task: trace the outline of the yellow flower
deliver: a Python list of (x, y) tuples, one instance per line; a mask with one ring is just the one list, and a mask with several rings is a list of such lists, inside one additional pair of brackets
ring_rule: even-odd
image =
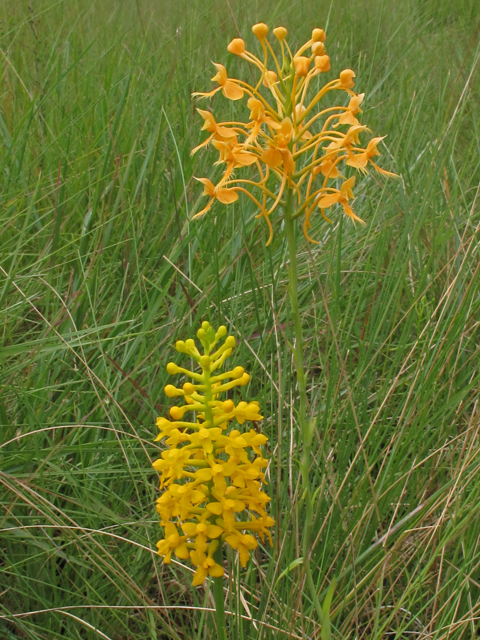
[(332, 189), (332, 193), (324, 196), (318, 201), (318, 205), (322, 210), (330, 207), (337, 203), (341, 204), (346, 214), (354, 220), (364, 224), (364, 221), (355, 214), (348, 203), (353, 196), (352, 188), (355, 182), (355, 176), (343, 182), (340, 189), (341, 190)]
[(201, 554), (195, 551), (191, 551), (190, 556), (193, 564), (198, 567), (192, 582), (193, 586), (198, 586), (203, 583), (207, 576), (218, 577), (222, 577), (224, 574), (224, 568), (217, 564), (210, 555)]
[(217, 72), (211, 80), (219, 83), (219, 87), (210, 92), (202, 93), (204, 92), (197, 92), (193, 94), (194, 96), (205, 97), (209, 97), (221, 90), (224, 96), (229, 99), (234, 101), (243, 98), (244, 92), (236, 81), (228, 78), (225, 66), (221, 64), (213, 63), (217, 70)]
[(219, 140), (226, 139), (236, 138), (237, 134), (235, 131), (224, 126), (218, 125), (212, 113), (208, 111), (199, 109), (197, 107), (197, 111), (205, 121), (201, 131), (205, 130), (212, 134), (207, 139), (192, 150), (191, 155), (195, 154), (199, 149), (205, 146), (213, 139)]
[(200, 217), (210, 209), (215, 199), (219, 200), (222, 204), (230, 204), (238, 199), (238, 193), (232, 190), (220, 186), (216, 187), (208, 178), (197, 178), (195, 179), (204, 184), (204, 195), (209, 195), (211, 199), (205, 208), (196, 214), (194, 217)]
[[(260, 58), (251, 52), (242, 38), (235, 38), (228, 46), (228, 51), (254, 67), (259, 74), (258, 81), (253, 83), (229, 77), (223, 64), (216, 64), (217, 72), (213, 79), (220, 85), (209, 92), (192, 94), (201, 97), (212, 96), (220, 91), (230, 100), (246, 99), (250, 113), (248, 121), (217, 123), (210, 112), (198, 111), (204, 120), (203, 129), (211, 134), (194, 151), (211, 143), (221, 155), (216, 163), (225, 165), (223, 174), (215, 186), (208, 178), (201, 179), (210, 202), (193, 217), (203, 216), (217, 200), (223, 204), (233, 204), (241, 193), (250, 198), (269, 228), (268, 246), (273, 237), (273, 216), (277, 208), (285, 206), (284, 191), (294, 192), (298, 205), (294, 218), (304, 215), (303, 229), (306, 238), (314, 242), (309, 236), (310, 218), (319, 201), (336, 193), (348, 216), (355, 220), (359, 220), (352, 210), (345, 195), (331, 185), (330, 181), (340, 177), (343, 165), (364, 172), (372, 165), (379, 172), (389, 176), (393, 174), (380, 168), (373, 162), (378, 138), (365, 148), (360, 148), (359, 133), (368, 129), (357, 120), (364, 95), (353, 92), (355, 73), (352, 69), (343, 69), (338, 77), (319, 85), (312, 79), (331, 70), (331, 62), (325, 47), (326, 35), (322, 28), (313, 29), (311, 37), (294, 53), (287, 44), (287, 30), (280, 26), (273, 29), (277, 53), (268, 41), (269, 27), (262, 22), (251, 27), (262, 51)], [(338, 92), (349, 97), (348, 106), (336, 101), (321, 109), (322, 99), (330, 92)], [(237, 175), (236, 169), (248, 172), (243, 176)], [(348, 124), (349, 130), (345, 132), (338, 128)], [(321, 206), (322, 216), (330, 222), (324, 213)]]
[[(164, 539), (158, 542), (159, 554), (169, 563), (173, 552), (181, 559), (189, 559), (197, 568), (193, 582), (194, 586), (201, 584), (207, 576), (221, 577), (224, 568), (213, 559), (216, 549), (225, 542), (239, 553), (241, 563), (244, 567), (250, 551), (257, 544), (251, 533), (241, 533), (245, 531), (257, 532), (261, 537), (274, 523), (273, 519), (267, 520), (265, 508), (270, 499), (262, 489), (264, 474), (262, 470), (268, 465), (268, 460), (263, 458), (261, 448), (268, 441), (265, 436), (253, 429), (243, 434), (236, 429), (224, 434), (230, 422), (236, 419), (238, 423), (262, 420), (258, 403), (241, 401), (237, 405), (230, 399), (222, 397), (236, 387), (246, 385), (251, 378), (240, 365), (222, 373), (220, 369), (233, 350), (236, 341), (223, 326), (215, 332), (208, 322), (204, 322), (197, 333), (203, 352), (197, 346), (194, 340), (177, 341), (176, 350), (193, 358), (200, 370), (191, 371), (172, 362), (168, 363), (167, 370), (171, 375), (184, 375), (191, 379), (180, 387), (170, 384), (164, 388), (168, 398), (181, 398), (184, 403), (170, 408), (171, 420), (159, 417), (156, 422), (160, 432), (156, 440), (161, 441), (168, 447), (152, 465), (160, 474), (160, 488), (164, 491), (155, 504), (165, 531)], [(184, 416), (191, 411), (196, 411), (196, 421), (187, 421)], [(258, 519), (251, 513), (257, 513), (263, 518), (261, 527), (255, 524)], [(181, 536), (178, 529), (184, 530)]]
[(158, 554), (162, 555), (166, 564), (170, 563), (172, 551), (175, 551), (176, 556), (181, 559), (187, 559), (189, 556), (189, 552), (184, 542), (187, 536), (180, 536), (175, 525), (172, 523), (165, 524), (165, 538), (157, 543)]
[(249, 552), (257, 547), (258, 543), (251, 534), (243, 534), (235, 530), (224, 539), (233, 549), (237, 549), (239, 552), (239, 557), (242, 567), (245, 567), (249, 559)]

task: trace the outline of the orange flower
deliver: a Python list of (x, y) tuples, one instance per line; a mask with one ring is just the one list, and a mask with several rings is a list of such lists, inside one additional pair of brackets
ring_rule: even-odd
[(224, 65), (216, 63), (213, 63), (217, 69), (217, 73), (211, 80), (218, 82), (219, 86), (210, 92), (196, 92), (192, 94), (193, 96), (208, 97), (212, 96), (220, 90), (222, 90), (223, 95), (228, 99), (233, 101), (242, 99), (244, 94), (243, 89), (238, 85), (236, 81), (228, 78), (226, 69)]
[(330, 207), (337, 203), (342, 205), (346, 214), (352, 219), (360, 222), (364, 224), (364, 221), (355, 214), (348, 203), (350, 199), (354, 197), (353, 194), (352, 188), (355, 182), (355, 176), (354, 176), (343, 182), (340, 190), (334, 190), (334, 192), (319, 198), (318, 205), (322, 210)]
[(207, 145), (214, 138), (218, 140), (226, 140), (236, 138), (237, 134), (235, 130), (217, 124), (215, 119), (212, 113), (208, 111), (199, 109), (197, 107), (197, 111), (204, 120), (204, 124), (201, 130), (206, 130), (212, 134), (203, 142), (191, 151), (191, 155), (195, 154), (199, 149)]
[(362, 113), (360, 106), (364, 98), (364, 94), (358, 94), (351, 97), (348, 107), (344, 113), (340, 115), (336, 126), (343, 124), (353, 125), (351, 126), (359, 125), (359, 121), (355, 117), (358, 113)]
[(284, 173), (292, 173), (295, 169), (295, 163), (291, 152), (289, 148), (289, 144), (292, 138), (293, 132), (293, 125), (290, 118), (286, 118), (281, 122), (279, 132), (275, 137), (273, 141), (269, 142), (269, 147), (261, 154), (261, 160), (267, 165), (272, 168), (276, 168), (283, 164)]
[(222, 187), (218, 188), (207, 178), (194, 178), (198, 181), (205, 185), (203, 195), (209, 195), (211, 199), (210, 200), (206, 207), (196, 214), (193, 218), (197, 218), (205, 214), (211, 207), (215, 199), (224, 204), (230, 204), (238, 199), (238, 194), (233, 190)]
[[(341, 203), (349, 218), (359, 220), (348, 204), (347, 192), (349, 181), (345, 181), (344, 191), (332, 187), (330, 181), (341, 176), (345, 163), (364, 173), (370, 164), (379, 172), (389, 176), (393, 174), (378, 167), (373, 161), (380, 138), (374, 138), (365, 149), (360, 147), (360, 132), (369, 130), (358, 120), (364, 95), (354, 93), (355, 73), (353, 69), (343, 69), (338, 77), (324, 83), (313, 82), (331, 69), (331, 61), (325, 46), (326, 36), (323, 29), (315, 28), (306, 42), (295, 51), (287, 43), (287, 30), (280, 26), (273, 29), (273, 39), (280, 54), (275, 53), (268, 26), (262, 22), (251, 27), (261, 51), (260, 57), (251, 52), (242, 38), (235, 38), (228, 46), (228, 51), (253, 67), (258, 77), (250, 84), (244, 80), (229, 78), (224, 65), (216, 64), (217, 72), (213, 79), (220, 85), (210, 92), (192, 94), (199, 96), (210, 96), (220, 91), (230, 100), (239, 100), (246, 96), (250, 115), (246, 121), (217, 123), (209, 112), (199, 112), (205, 121), (203, 128), (209, 131), (210, 137), (193, 150), (211, 143), (221, 153), (217, 163), (226, 165), (218, 185), (204, 191), (212, 199), (197, 216), (208, 210), (215, 199), (233, 201), (234, 197), (223, 189), (248, 196), (258, 210), (257, 218), (265, 219), (269, 230), (268, 246), (273, 238), (273, 213), (292, 199), (282, 196), (294, 193), (297, 210), (293, 213), (294, 219), (304, 214), (303, 229), (306, 240), (316, 242), (309, 237), (310, 217), (319, 201)], [(319, 106), (330, 91), (349, 95), (348, 106), (331, 100), (323, 107)], [(252, 167), (237, 177), (234, 170)], [(344, 124), (349, 129), (345, 132), (340, 129)], [(322, 216), (328, 221), (321, 206)]]

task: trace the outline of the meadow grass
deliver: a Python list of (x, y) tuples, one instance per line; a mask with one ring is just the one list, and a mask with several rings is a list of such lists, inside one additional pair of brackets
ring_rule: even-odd
[(286, 247), (279, 223), (271, 246), (266, 248), (267, 231), (245, 198), (226, 208), (218, 204), (200, 222), (189, 219), (205, 202), (192, 176), (214, 176), (212, 151), (189, 155), (200, 139), (200, 120), (190, 93), (209, 89), (213, 59), (239, 71), (239, 61), (226, 53), (226, 44), (238, 34), (250, 40), (253, 22), (287, 26), (293, 40), (304, 42), (314, 26), (325, 27), (334, 74), (349, 66), (357, 71), (356, 91), (367, 93), (363, 118), (376, 135), (388, 135), (381, 165), (401, 175), (388, 182), (371, 174), (359, 181), (355, 210), (368, 224), (358, 229), (336, 212), (333, 226), (316, 217), (311, 233), (321, 244), (308, 246), (298, 233), (300, 300), (306, 342), (310, 411), (316, 422), (311, 469), (315, 516), (312, 562), (321, 602), (335, 577), (332, 620), (334, 638), (459, 640), (478, 636), (480, 613), (480, 451), (479, 447), (480, 315), (480, 151), (479, 10), (477, 0), (310, 0), (201, 0), (19, 0), (0, 4), (0, 299), (1, 326), (0, 469), (0, 635), (1, 639), (215, 639), (210, 591), (191, 587), (191, 571), (177, 562), (165, 567), (156, 554), (158, 479), (150, 464), (157, 456), (155, 417), (167, 413), (165, 364), (174, 357), (173, 341), (193, 335), (202, 320), (225, 325), (240, 339), (232, 363), (242, 365), (253, 375), (243, 397), (260, 402), (271, 460), (267, 486), (276, 523), (273, 548), (261, 546), (245, 570), (229, 557), (227, 607), (231, 639), (320, 638), (320, 630), (299, 563), (303, 506), (298, 467), (302, 445), (295, 422), (296, 395), (287, 286)]

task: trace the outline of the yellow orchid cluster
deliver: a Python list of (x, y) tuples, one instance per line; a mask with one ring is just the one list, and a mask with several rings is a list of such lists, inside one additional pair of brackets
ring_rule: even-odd
[[(273, 231), (270, 217), (282, 200), (285, 189), (293, 189), (298, 200), (294, 219), (304, 213), (303, 229), (306, 238), (313, 242), (308, 233), (312, 212), (318, 207), (324, 219), (331, 223), (323, 211), (337, 204), (342, 205), (344, 212), (353, 220), (363, 222), (353, 211), (349, 203), (353, 196), (354, 176), (347, 179), (340, 172), (343, 163), (365, 173), (371, 164), (379, 173), (392, 176), (396, 175), (380, 168), (372, 159), (379, 154), (378, 147), (383, 137), (373, 137), (364, 148), (360, 144), (360, 134), (369, 130), (357, 120), (364, 95), (353, 92), (355, 72), (350, 69), (343, 70), (337, 78), (322, 85), (318, 77), (330, 70), (330, 60), (324, 44), (326, 37), (323, 29), (315, 28), (310, 39), (293, 55), (286, 39), (287, 31), (283, 26), (272, 30), (280, 46), (281, 56), (277, 56), (267, 37), (269, 30), (267, 24), (259, 23), (251, 28), (263, 49), (263, 61), (247, 50), (243, 39), (237, 37), (228, 46), (228, 51), (256, 67), (261, 74), (255, 86), (228, 76), (224, 65), (214, 63), (218, 73), (211, 79), (219, 84), (211, 92), (197, 92), (192, 95), (207, 98), (221, 91), (227, 99), (235, 101), (246, 97), (251, 119), (246, 123), (237, 121), (217, 123), (211, 111), (197, 109), (204, 121), (202, 129), (208, 132), (208, 138), (195, 148), (192, 153), (211, 143), (219, 152), (218, 164), (225, 164), (225, 172), (216, 186), (207, 178), (197, 178), (204, 186), (204, 194), (209, 196), (208, 205), (193, 217), (205, 215), (216, 199), (224, 204), (234, 203), (241, 191), (253, 201), (268, 225), (270, 234), (267, 245), (272, 241)], [(342, 91), (349, 96), (348, 106), (330, 106), (318, 111), (317, 107), (326, 94), (335, 90)], [(258, 181), (234, 177), (235, 169), (254, 166), (258, 173)], [(331, 186), (331, 180), (342, 180), (341, 185)], [(309, 89), (313, 90), (314, 96), (308, 99)], [(249, 192), (252, 187), (257, 193)]]
[[(241, 401), (237, 404), (225, 397), (232, 388), (248, 384), (250, 377), (240, 365), (232, 370), (220, 373), (224, 361), (230, 356), (235, 345), (235, 338), (227, 335), (227, 327), (221, 326), (216, 332), (208, 322), (204, 322), (196, 334), (203, 348), (201, 354), (193, 339), (176, 342), (176, 351), (187, 355), (195, 361), (201, 371), (194, 371), (169, 363), (166, 368), (170, 375), (181, 374), (191, 379), (180, 388), (170, 385), (165, 386), (165, 393), (169, 398), (182, 397), (185, 404), (170, 408), (171, 420), (161, 417), (156, 420), (160, 432), (155, 441), (163, 441), (168, 447), (152, 465), (160, 474), (160, 487), (164, 491), (155, 504), (166, 536), (157, 543), (158, 551), (168, 565), (173, 551), (179, 559), (189, 559), (197, 568), (193, 581), (194, 586), (200, 585), (207, 576), (221, 577), (225, 570), (213, 557), (222, 542), (238, 551), (241, 564), (245, 568), (250, 552), (259, 545), (252, 533), (257, 533), (263, 541), (266, 533), (271, 543), (271, 537), (268, 528), (274, 526), (274, 520), (267, 515), (265, 508), (270, 499), (261, 489), (264, 478), (264, 469), (269, 462), (262, 456), (260, 447), (267, 442), (267, 438), (253, 429), (242, 433), (237, 428), (227, 432), (230, 421), (234, 420), (241, 425), (248, 421), (262, 420), (258, 403)], [(187, 422), (184, 417), (187, 412), (193, 412), (193, 419)]]

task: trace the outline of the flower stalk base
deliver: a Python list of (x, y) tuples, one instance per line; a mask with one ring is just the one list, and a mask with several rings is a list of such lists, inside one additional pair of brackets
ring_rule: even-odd
[(313, 507), (309, 473), (311, 457), (311, 447), (313, 431), (307, 418), (307, 401), (306, 378), (304, 366), (304, 347), (303, 332), (299, 309), (297, 259), (295, 226), (294, 193), (292, 188), (287, 188), (285, 206), (285, 228), (289, 258), (288, 274), (289, 278), (289, 295), (294, 328), (295, 342), (293, 349), (299, 396), (299, 408), (297, 416), (303, 446), (300, 465), (303, 493), (305, 504), (305, 517), (302, 544), (303, 561), (308, 588), (321, 624), (321, 640), (331, 640), (331, 636), (329, 618), (325, 615), (319, 602), (317, 592), (311, 571), (310, 556), (311, 535), (313, 523)]

